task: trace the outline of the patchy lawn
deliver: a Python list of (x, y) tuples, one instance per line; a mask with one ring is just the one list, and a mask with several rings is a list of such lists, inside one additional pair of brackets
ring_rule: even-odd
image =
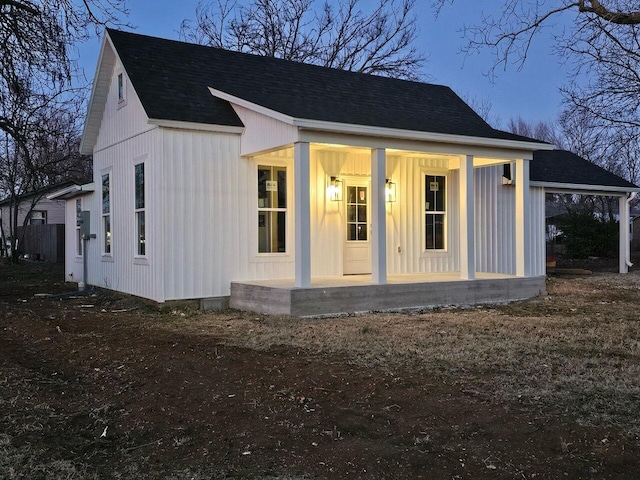
[(158, 306), (106, 291), (94, 296), (33, 297), (36, 293), (69, 291), (59, 267), (32, 264), (0, 268), (0, 478), (168, 478), (172, 479), (245, 478), (284, 479), (323, 478), (636, 478), (640, 463), (640, 275), (601, 274), (573, 279), (553, 278), (548, 281), (549, 297), (503, 305), (394, 314), (375, 314), (313, 320), (274, 317), (231, 311), (216, 314), (196, 312), (188, 305)]

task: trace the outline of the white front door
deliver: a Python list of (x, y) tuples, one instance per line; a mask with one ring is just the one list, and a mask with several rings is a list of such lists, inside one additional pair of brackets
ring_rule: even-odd
[(345, 180), (345, 205), (346, 209), (345, 216), (345, 228), (346, 232), (344, 250), (344, 274), (371, 274), (371, 244), (370, 240), (369, 183), (368, 178), (360, 180)]

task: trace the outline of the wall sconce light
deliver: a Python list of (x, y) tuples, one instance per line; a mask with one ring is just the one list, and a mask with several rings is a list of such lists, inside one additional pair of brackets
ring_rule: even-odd
[(385, 194), (386, 192), (386, 201), (390, 203), (396, 202), (396, 183), (391, 181), (391, 179), (386, 179)]
[(327, 197), (332, 201), (342, 201), (342, 181), (335, 176), (331, 176), (327, 188)]

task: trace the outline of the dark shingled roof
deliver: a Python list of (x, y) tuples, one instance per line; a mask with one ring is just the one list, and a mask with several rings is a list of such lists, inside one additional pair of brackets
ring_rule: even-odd
[(108, 33), (149, 118), (234, 126), (243, 126), (240, 120), (228, 102), (212, 96), (207, 87), (212, 88), (294, 118), (445, 134), (542, 143), (528, 138), (493, 129), (448, 87), (350, 72), (289, 61), (253, 55), (108, 29)]
[(541, 182), (618, 187), (637, 189), (636, 185), (602, 168), (571, 152), (563, 150), (540, 150), (534, 152), (533, 160), (530, 164), (530, 180)]

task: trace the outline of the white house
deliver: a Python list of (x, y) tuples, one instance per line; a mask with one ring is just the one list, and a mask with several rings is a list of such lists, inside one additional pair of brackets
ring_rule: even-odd
[[(178, 299), (206, 299), (205, 305), (219, 304), (271, 313), (309, 315), (525, 298), (545, 291), (544, 190), (596, 191), (619, 196), (621, 204), (628, 213), (627, 194), (639, 188), (611, 174), (597, 184), (576, 180), (553, 181), (554, 173), (534, 179), (534, 152), (554, 149), (552, 145), (493, 129), (447, 87), (366, 75), (109, 30), (102, 45), (82, 139), (81, 153), (94, 155), (94, 182), (59, 194), (67, 200), (67, 280), (81, 280), (84, 255), (87, 262), (87, 283), (163, 302)], [(77, 211), (90, 210), (92, 238), (83, 253), (76, 223)], [(621, 256), (626, 260), (628, 244), (621, 245)], [(513, 179), (503, 178), (509, 164)]]
[[(7, 255), (12, 245), (16, 245), (19, 252), (32, 255), (43, 260), (62, 263), (64, 259), (64, 226), (66, 221), (65, 206), (65, 201), (58, 199), (50, 199), (46, 197), (47, 192), (57, 191), (73, 182), (64, 182), (55, 185), (21, 195), (16, 198), (7, 197), (0, 202), (0, 233), (3, 238), (0, 242), (0, 256)], [(12, 233), (17, 234), (15, 239), (11, 238)]]

